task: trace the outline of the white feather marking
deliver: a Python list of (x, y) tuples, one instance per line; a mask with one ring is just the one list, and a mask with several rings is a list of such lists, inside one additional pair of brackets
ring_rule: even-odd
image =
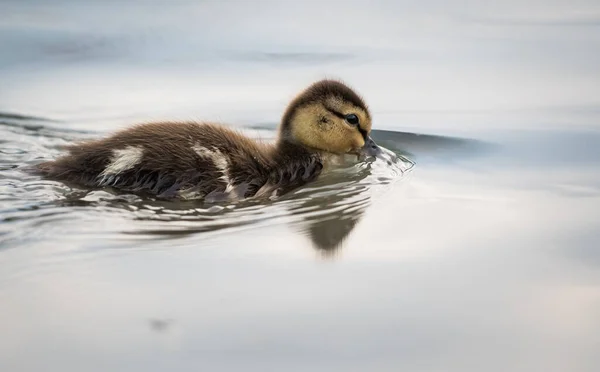
[(229, 165), (227, 157), (223, 155), (221, 151), (217, 149), (208, 149), (204, 147), (197, 143), (192, 148), (200, 157), (207, 158), (211, 160), (215, 165), (222, 175), (220, 178), (227, 185), (225, 191), (226, 193), (230, 192), (233, 187), (233, 184), (231, 184), (229, 176)]
[(141, 162), (143, 155), (143, 148), (141, 147), (128, 146), (128, 148), (113, 150), (113, 155), (110, 160), (111, 162), (99, 176), (102, 177), (101, 183), (110, 180), (111, 182), (115, 180), (114, 174), (116, 175), (132, 168), (140, 162)]
[(202, 199), (205, 195), (205, 194), (196, 190), (192, 189), (187, 189), (183, 190), (180, 190), (178, 194), (181, 199), (187, 200)]

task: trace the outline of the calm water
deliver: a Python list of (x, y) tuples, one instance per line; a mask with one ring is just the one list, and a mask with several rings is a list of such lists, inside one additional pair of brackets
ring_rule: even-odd
[[(600, 367), (600, 65), (600, 4), (596, 1), (505, 1), (475, 3), (462, 1), (291, 2), (191, 1), (167, 2), (35, 1), (2, 1), (0, 8), (0, 371), (134, 371), (182, 370), (233, 371), (597, 371)], [(413, 161), (388, 166), (377, 162), (344, 167), (277, 201), (214, 206), (195, 202), (163, 202), (101, 190), (87, 190), (23, 174), (20, 167), (58, 156), (61, 145), (77, 140), (100, 137), (138, 121), (174, 119), (218, 120), (242, 127), (258, 138), (270, 139), (287, 101), (306, 85), (325, 76), (343, 78), (365, 97), (374, 115), (374, 139), (388, 149)]]

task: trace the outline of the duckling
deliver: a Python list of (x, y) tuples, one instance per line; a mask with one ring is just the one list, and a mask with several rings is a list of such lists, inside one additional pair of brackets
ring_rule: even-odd
[(376, 156), (382, 151), (371, 138), (371, 114), (363, 99), (343, 82), (326, 79), (314, 83), (306, 88), (289, 103), (279, 124), (277, 140), (273, 143), (258, 141), (222, 124), (210, 122), (159, 122), (138, 124), (102, 139), (83, 142), (67, 146), (68, 153), (55, 160), (36, 165), (37, 172), (47, 178), (94, 188), (110, 187), (119, 190), (170, 199), (202, 199), (209, 202), (279, 196), (315, 180), (320, 175), (329, 156), (351, 154), (359, 156)]

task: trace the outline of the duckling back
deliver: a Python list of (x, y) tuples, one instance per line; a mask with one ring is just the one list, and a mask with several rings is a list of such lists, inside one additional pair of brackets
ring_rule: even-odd
[(91, 187), (110, 187), (124, 191), (150, 194), (162, 198), (203, 199), (207, 201), (233, 200), (277, 194), (281, 194), (315, 179), (321, 171), (322, 167), (320, 156), (293, 144), (275, 145), (257, 142), (234, 130), (212, 123), (171, 123), (167, 122), (138, 125), (107, 138), (78, 144), (67, 147), (68, 154), (56, 160), (39, 164), (36, 169), (47, 177)]

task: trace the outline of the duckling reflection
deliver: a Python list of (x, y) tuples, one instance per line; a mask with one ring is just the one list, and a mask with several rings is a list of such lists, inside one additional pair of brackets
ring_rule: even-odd
[(321, 199), (310, 199), (301, 206), (304, 208), (314, 206), (325, 206), (329, 207), (336, 206), (340, 208), (332, 208), (328, 213), (315, 216), (308, 215), (303, 218), (302, 224), (300, 232), (308, 236), (313, 244), (313, 248), (325, 256), (332, 256), (341, 248), (348, 237), (363, 216), (365, 211), (369, 205), (370, 198), (362, 189), (348, 193), (332, 195)]
[[(361, 183), (372, 173), (369, 168), (365, 167), (357, 171), (347, 172), (337, 172), (325, 175), (317, 182), (323, 186), (308, 190), (309, 196), (302, 199), (301, 204), (289, 208), (291, 214), (302, 214), (302, 220), (296, 224), (297, 230), (303, 235), (309, 237), (315, 250), (324, 256), (329, 257), (333, 256), (342, 248), (345, 242), (364, 214), (370, 203), (369, 185)], [(319, 211), (319, 214), (313, 214), (309, 211)]]

